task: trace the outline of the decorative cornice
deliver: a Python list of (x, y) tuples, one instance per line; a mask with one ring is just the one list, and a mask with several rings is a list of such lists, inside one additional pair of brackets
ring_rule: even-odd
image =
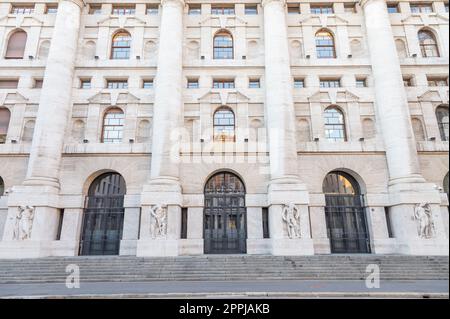
[(359, 4), (360, 4), (361, 7), (363, 7), (370, 2), (375, 1), (380, 1), (385, 2), (385, 0), (360, 0)]
[(283, 6), (286, 5), (286, 0), (262, 0), (262, 6), (264, 7), (268, 4), (272, 2), (278, 2), (282, 4)]

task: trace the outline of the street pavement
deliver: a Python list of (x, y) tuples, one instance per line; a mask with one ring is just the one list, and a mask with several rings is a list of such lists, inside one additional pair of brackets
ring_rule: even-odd
[(42, 283), (28, 284), (0, 284), (0, 298), (147, 298), (317, 298), (321, 297), (330, 298), (342, 298), (349, 297), (370, 298), (374, 297), (385, 298), (448, 298), (449, 288), (448, 280), (387, 281), (381, 281), (380, 288), (367, 289), (365, 281), (283, 281), (204, 281), (200, 282), (184, 281), (167, 282), (169, 281), (133, 283), (104, 282), (100, 283), (80, 283), (80, 288), (68, 289), (65, 284), (46, 284)]

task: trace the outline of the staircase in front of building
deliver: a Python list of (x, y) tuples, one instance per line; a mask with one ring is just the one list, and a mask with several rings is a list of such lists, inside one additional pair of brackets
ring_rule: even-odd
[(272, 256), (230, 255), (211, 255), (209, 256), (153, 258), (125, 257), (74, 257), (64, 258), (60, 257), (36, 259), (10, 260), (0, 260), (0, 284), (11, 283), (65, 283), (67, 278), (66, 267), (70, 265), (78, 265), (80, 272), (80, 282), (139, 282), (162, 281), (227, 281), (231, 280), (242, 281), (267, 280), (365, 280), (368, 274), (367, 265), (379, 265), (381, 280), (449, 280), (449, 257), (438, 256), (361, 255), (339, 255), (284, 257)]

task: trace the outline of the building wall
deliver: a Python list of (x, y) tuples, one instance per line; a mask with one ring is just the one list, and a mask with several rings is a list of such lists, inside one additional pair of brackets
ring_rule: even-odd
[[(144, 205), (141, 195), (150, 177), (153, 140), (160, 138), (152, 132), (159, 52), (161, 11), (154, 15), (145, 14), (146, 5), (161, 2), (136, 0), (108, 1), (88, 0), (82, 9), (71, 94), (71, 109), (65, 132), (59, 178), (59, 208), (66, 210), (62, 237), (78, 242), (85, 195), (90, 184), (101, 172), (116, 171), (123, 176), (127, 184), (125, 235), (122, 254), (136, 254), (139, 224), (138, 212)], [(330, 171), (339, 170), (347, 172), (357, 179), (367, 198), (369, 228), (373, 244), (381, 242), (374, 251), (382, 253), (398, 252), (394, 241), (387, 236), (384, 208), (391, 206), (388, 187), (390, 174), (388, 167), (380, 117), (389, 115), (377, 113), (375, 84), (362, 6), (354, 1), (319, 1), (333, 4), (334, 15), (309, 15), (309, 6), (316, 1), (305, 0), (300, 3), (301, 14), (286, 14), (291, 78), (304, 80), (305, 87), (292, 89), (296, 128), (297, 174), (309, 193), (309, 216), (315, 253), (329, 253), (324, 215), (323, 180)], [(266, 93), (272, 84), (266, 81), (264, 18), (262, 1), (224, 0), (219, 3), (235, 4), (236, 15), (216, 16), (210, 14), (212, 1), (188, 0), (184, 8), (183, 25), (182, 96), (183, 100), (180, 177), (184, 205), (196, 221), (192, 237), (200, 239), (204, 184), (213, 173), (225, 169), (237, 173), (246, 185), (248, 207), (260, 209), (271, 205), (268, 200), (268, 187), (271, 183), (267, 126)], [(34, 87), (36, 80), (45, 79), (48, 49), (52, 42), (56, 15), (46, 13), (46, 5), (60, 3), (56, 0), (36, 1), (34, 14), (11, 14), (11, 5), (31, 3), (18, 0), (0, 2), (0, 80), (18, 79), (18, 89), (0, 89), (0, 106), (11, 110), (11, 119), (5, 144), (0, 144), (0, 174), (8, 191), (0, 200), (0, 236), (6, 223), (8, 207), (8, 194), (25, 181), (32, 140), (30, 133), (37, 116), (42, 90)], [(424, 133), (415, 136), (420, 172), (427, 182), (441, 187), (448, 170), (448, 141), (442, 141), (435, 114), (436, 106), (448, 106), (448, 2), (433, 1), (433, 14), (413, 14), (410, 10), (410, 1), (399, 2), (400, 13), (389, 14), (395, 41), (405, 44), (404, 51), (399, 52), (401, 70), (405, 78), (411, 77), (414, 86), (405, 88), (411, 118), (422, 127)], [(230, 107), (236, 115), (236, 143), (217, 143), (212, 140), (213, 113), (222, 105)], [(120, 107), (125, 114), (123, 142), (118, 144), (101, 143), (103, 114), (111, 107)], [(323, 111), (333, 104), (343, 110), (347, 141), (328, 141), (325, 137)], [(213, 60), (213, 36), (222, 29), (232, 33), (234, 44), (234, 60)], [(119, 30), (125, 30), (132, 35), (131, 54), (128, 60), (110, 60), (112, 38)], [(324, 28), (335, 36), (336, 59), (317, 59), (314, 34)], [(24, 30), (28, 36), (23, 60), (11, 60), (4, 58), (9, 37), (17, 29)], [(438, 42), (440, 57), (422, 59), (416, 33), (423, 28), (432, 31)], [(136, 11), (134, 15), (118, 16), (111, 14), (112, 6), (118, 4), (135, 4)], [(212, 89), (213, 79), (235, 79), (235, 89), (223, 90)], [(108, 89), (105, 82), (116, 79), (128, 79), (128, 89)], [(333, 89), (320, 88), (320, 79), (340, 79), (341, 87)], [(426, 77), (447, 77), (447, 86), (430, 87)], [(140, 121), (149, 121), (150, 138), (140, 141)], [(442, 195), (441, 210), (448, 236), (448, 201)], [(258, 15), (245, 15), (245, 4), (258, 4)], [(189, 5), (201, 4), (202, 15), (188, 15)], [(58, 243), (53, 243), (54, 254), (76, 254), (76, 250), (58, 250)], [(188, 79), (199, 79), (199, 88), (186, 89)], [(201, 252), (198, 242), (184, 251), (188, 254)], [(248, 230), (263, 242), (257, 223)], [(261, 88), (249, 88), (249, 79), (260, 79)], [(88, 14), (92, 5), (101, 5), (101, 14)], [(80, 88), (81, 80), (91, 79), (91, 89)], [(154, 88), (143, 89), (143, 81), (154, 80)], [(365, 79), (367, 87), (357, 87), (356, 79)], [(265, 247), (256, 248), (255, 252), (270, 253)], [(355, 3), (354, 13), (344, 9)]]

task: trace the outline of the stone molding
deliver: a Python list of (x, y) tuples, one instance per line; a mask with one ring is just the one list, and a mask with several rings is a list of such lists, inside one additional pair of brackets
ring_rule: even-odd
[(86, 5), (84, 0), (60, 0), (60, 2), (67, 1), (71, 2), (77, 5), (81, 8), (82, 8)]
[(184, 8), (185, 4), (185, 1), (183, 0), (161, 0), (161, 5), (164, 6), (167, 4), (173, 3), (177, 4), (181, 4)]
[(363, 7), (369, 3), (370, 2), (375, 1), (379, 1), (386, 2), (383, 0), (361, 0), (359, 3), (361, 7)]
[(264, 7), (270, 3), (273, 2), (278, 2), (282, 4), (284, 7), (286, 4), (286, 0), (263, 0), (262, 2), (262, 6)]

